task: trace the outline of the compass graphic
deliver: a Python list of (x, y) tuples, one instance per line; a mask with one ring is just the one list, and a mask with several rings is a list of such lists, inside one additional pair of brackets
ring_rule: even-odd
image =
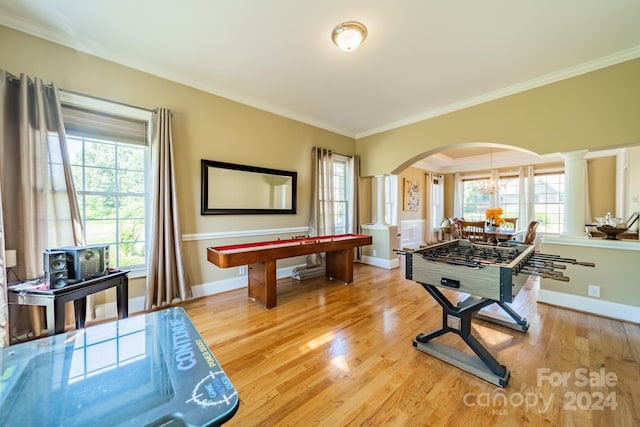
[(208, 372), (210, 373), (197, 383), (191, 394), (191, 398), (184, 403), (192, 402), (202, 407), (207, 407), (221, 405), (231, 405), (237, 392), (232, 385), (222, 370)]

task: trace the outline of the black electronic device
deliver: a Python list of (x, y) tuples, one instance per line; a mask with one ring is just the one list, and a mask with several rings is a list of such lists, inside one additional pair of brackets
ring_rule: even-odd
[(45, 250), (43, 254), (43, 268), (45, 281), (49, 283), (51, 288), (56, 289), (62, 288), (68, 284), (67, 255), (65, 251), (57, 250)]
[(109, 272), (110, 265), (109, 250), (109, 245), (88, 245), (86, 246), (78, 246), (57, 248), (50, 251), (62, 252), (65, 254), (66, 262), (66, 268), (68, 271), (68, 278), (76, 281), (89, 279), (103, 276)]

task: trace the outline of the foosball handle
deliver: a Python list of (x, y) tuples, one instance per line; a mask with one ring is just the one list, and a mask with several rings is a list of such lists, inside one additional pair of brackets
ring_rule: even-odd
[(579, 262), (577, 261), (573, 264), (584, 266), (591, 267), (595, 267), (595, 263), (591, 262)]

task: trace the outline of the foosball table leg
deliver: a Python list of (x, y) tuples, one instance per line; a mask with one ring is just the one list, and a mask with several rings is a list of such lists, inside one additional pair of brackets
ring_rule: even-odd
[[(453, 305), (436, 287), (431, 285), (421, 284), (441, 306), (443, 311), (443, 324), (441, 328), (427, 334), (419, 334), (412, 343), (415, 348), (501, 387), (506, 387), (509, 379), (510, 373), (506, 366), (500, 364), (489, 352), (480, 341), (471, 335), (471, 320), (479, 310), (496, 302), (484, 298), (470, 297), (457, 306)], [(454, 333), (461, 337), (466, 344), (475, 353), (476, 357), (432, 340), (448, 332)]]
[(475, 318), (496, 324), (521, 332), (527, 332), (530, 325), (526, 318), (522, 317), (516, 312), (510, 306), (503, 302), (496, 301), (495, 303), (513, 319), (513, 321), (499, 316), (493, 313), (484, 312), (478, 312), (475, 314)]

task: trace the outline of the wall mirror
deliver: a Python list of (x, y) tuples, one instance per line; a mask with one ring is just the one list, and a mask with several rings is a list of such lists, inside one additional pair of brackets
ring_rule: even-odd
[(201, 159), (201, 214), (205, 215), (256, 214), (296, 214), (296, 208), (297, 172), (273, 169)]

